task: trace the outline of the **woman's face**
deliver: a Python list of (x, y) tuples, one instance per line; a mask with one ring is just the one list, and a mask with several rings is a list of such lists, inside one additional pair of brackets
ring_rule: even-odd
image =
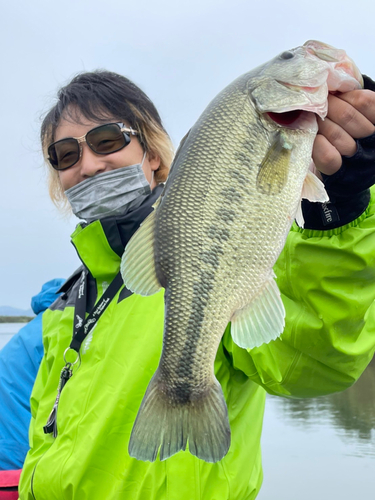
[[(64, 191), (97, 174), (143, 162), (142, 161), (144, 152), (136, 136), (130, 135), (131, 141), (126, 147), (117, 152), (106, 155), (100, 155), (93, 152), (85, 142), (81, 143), (82, 154), (78, 162), (70, 168), (58, 172), (61, 184)], [(54, 141), (72, 137), (80, 137), (84, 135), (93, 128), (103, 124), (103, 123), (87, 121), (80, 113), (76, 113), (73, 117), (63, 118), (60, 121), (55, 133)], [(160, 160), (158, 157), (152, 158), (146, 155), (143, 165), (144, 174), (152, 189), (156, 186), (152, 174), (160, 165)], [(108, 118), (108, 123), (115, 121)]]

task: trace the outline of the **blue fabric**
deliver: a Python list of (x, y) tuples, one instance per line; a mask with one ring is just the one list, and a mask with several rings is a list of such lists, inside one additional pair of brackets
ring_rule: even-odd
[(42, 314), (58, 297), (57, 291), (65, 281), (61, 279), (54, 279), (44, 284), (40, 293), (32, 298), (31, 307), (37, 316), (19, 331), (0, 351), (0, 470), (21, 469), (28, 449), (28, 429), (31, 416), (29, 402), (31, 392), (43, 354), (42, 333)]

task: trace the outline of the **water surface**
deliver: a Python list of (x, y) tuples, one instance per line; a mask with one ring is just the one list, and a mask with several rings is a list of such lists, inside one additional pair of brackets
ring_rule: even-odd
[(313, 399), (292, 400), (268, 396), (267, 401), (262, 439), (263, 453), (264, 481), (258, 500), (375, 500), (375, 362), (373, 361), (356, 384), (344, 392)]
[(18, 332), (21, 328), (27, 324), (28, 323), (0, 323), (0, 350), (7, 343), (14, 334)]

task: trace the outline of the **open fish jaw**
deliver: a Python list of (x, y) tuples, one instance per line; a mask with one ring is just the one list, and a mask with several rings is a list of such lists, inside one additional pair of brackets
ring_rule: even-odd
[[(309, 171), (312, 147), (317, 131), (316, 117), (311, 112), (312, 101), (324, 115), (328, 91), (324, 86), (312, 92), (307, 79), (307, 69), (280, 72), (275, 70), (295, 57), (284, 56), (240, 77), (220, 93), (209, 105), (181, 144), (162, 195), (154, 211), (145, 221), (127, 246), (122, 262), (123, 281), (131, 290), (148, 295), (157, 291), (163, 285), (165, 289), (165, 318), (162, 357), (159, 366), (147, 389), (134, 425), (129, 445), (129, 455), (141, 460), (165, 459), (189, 446), (189, 451), (199, 458), (211, 462), (219, 461), (228, 451), (230, 444), (230, 429), (225, 399), (213, 371), (216, 352), (226, 325), (232, 320), (231, 330), (234, 341), (243, 348), (251, 348), (277, 338), (283, 331), (285, 313), (272, 269), (282, 249), (291, 225), (298, 212), (302, 194), (315, 201), (327, 201), (325, 192)], [(298, 56), (300, 65), (308, 64), (311, 77), (310, 82), (321, 81), (323, 72), (328, 79), (327, 63), (310, 54), (302, 59), (305, 48), (293, 49)], [(266, 113), (300, 109), (306, 108), (288, 128), (281, 126)], [(315, 63), (316, 75), (310, 72)], [(301, 81), (306, 88), (297, 89)], [(308, 179), (309, 189), (304, 189)]]

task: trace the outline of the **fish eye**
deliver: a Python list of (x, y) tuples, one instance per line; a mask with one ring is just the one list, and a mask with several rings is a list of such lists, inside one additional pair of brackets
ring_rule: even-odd
[(285, 59), (284, 60), (293, 58), (294, 56), (293, 52), (290, 51), (287, 51), (283, 52), (280, 56), (281, 59)]

